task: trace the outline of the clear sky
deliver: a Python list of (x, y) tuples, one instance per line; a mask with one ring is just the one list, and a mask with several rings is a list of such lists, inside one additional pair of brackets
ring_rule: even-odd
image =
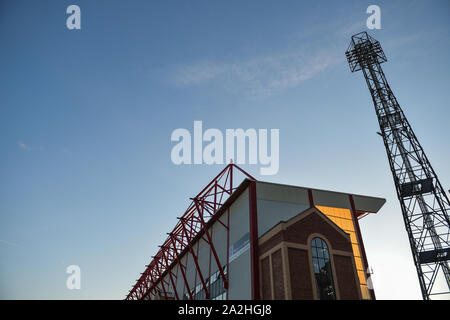
[[(449, 75), (450, 71), (450, 3), (446, 1), (198, 1), (109, 1), (65, 0), (43, 1), (0, 0), (0, 299), (123, 299), (126, 294), (188, 205), (188, 198), (195, 195), (224, 165), (174, 165), (171, 160), (171, 133), (178, 128), (193, 130), (194, 120), (201, 120), (205, 129), (263, 128), (280, 130), (280, 168), (275, 176), (259, 176), (259, 165), (243, 165), (244, 169), (260, 180), (383, 197), (388, 201), (380, 212), (360, 221), (377, 297), (383, 299), (419, 299), (421, 295), (393, 182), (368, 89), (361, 73), (350, 73), (344, 54), (352, 34), (366, 30), (366, 7), (374, 3), (381, 7), (381, 30), (369, 30), (370, 34), (380, 41), (388, 59), (383, 67), (391, 86), (438, 174), (445, 189), (450, 189)], [(81, 30), (67, 30), (65, 9), (73, 3), (81, 7)], [(81, 271), (81, 290), (66, 289), (66, 267), (79, 264)]]

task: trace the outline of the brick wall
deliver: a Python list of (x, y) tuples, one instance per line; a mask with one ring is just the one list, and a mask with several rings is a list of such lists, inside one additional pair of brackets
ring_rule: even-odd
[(259, 239), (261, 299), (317, 299), (317, 292), (312, 263), (310, 243), (313, 238), (317, 236), (323, 239), (328, 244), (333, 272), (334, 285), (337, 299), (361, 299), (359, 284), (353, 257), (352, 248), (349, 236), (316, 208), (310, 208), (286, 222), (279, 223), (266, 233)]

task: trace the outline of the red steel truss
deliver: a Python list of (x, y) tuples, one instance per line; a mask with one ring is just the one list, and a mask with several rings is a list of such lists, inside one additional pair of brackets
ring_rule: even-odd
[[(225, 273), (224, 269), (228, 262), (222, 265), (219, 260), (212, 238), (208, 229), (208, 222), (215, 220), (228, 230), (228, 226), (219, 220), (214, 218), (217, 211), (233, 192), (233, 169), (236, 169), (249, 179), (256, 181), (252, 176), (231, 162), (195, 197), (189, 200), (193, 200), (179, 221), (162, 246), (151, 262), (126, 297), (126, 300), (148, 300), (151, 292), (156, 296), (162, 295), (162, 299), (183, 299), (183, 293), (178, 292), (175, 284), (176, 277), (172, 269), (173, 265), (178, 264), (189, 300), (194, 298), (193, 288), (189, 287), (186, 275), (186, 267), (182, 262), (181, 257), (186, 254), (190, 255), (194, 261), (197, 274), (205, 294), (206, 299), (210, 299), (205, 277), (202, 273), (198, 263), (198, 259), (193, 247), (194, 240), (200, 237), (209, 245), (212, 257), (218, 267), (225, 289), (228, 289), (228, 279)], [(169, 286), (173, 288), (173, 292), (168, 292)]]

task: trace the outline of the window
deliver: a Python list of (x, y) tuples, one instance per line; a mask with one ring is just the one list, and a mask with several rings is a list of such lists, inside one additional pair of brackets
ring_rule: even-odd
[(371, 299), (368, 289), (367, 285), (365, 268), (363, 264), (360, 247), (357, 237), (352, 216), (350, 209), (339, 208), (320, 206), (315, 206), (342, 229), (350, 235), (355, 263), (360, 284), (360, 287), (363, 299)]
[(319, 300), (334, 300), (336, 299), (332, 273), (332, 269), (330, 257), (328, 247), (325, 241), (320, 238), (316, 237), (311, 241), (312, 257), (313, 265), (317, 288), (317, 291)]
[[(205, 280), (207, 288), (210, 294), (210, 300), (226, 300), (226, 291), (224, 287), (224, 283), (219, 271), (216, 271), (211, 277)], [(195, 287), (193, 294), (193, 300), (206, 300), (206, 295), (201, 283)], [(223, 270), (225, 277), (227, 274), (227, 267), (225, 266)], [(183, 298), (184, 300), (188, 300), (189, 298), (188, 294), (185, 294)]]

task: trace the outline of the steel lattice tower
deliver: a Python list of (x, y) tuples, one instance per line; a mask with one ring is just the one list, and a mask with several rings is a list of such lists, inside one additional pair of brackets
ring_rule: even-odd
[(371, 94), (378, 120), (390, 167), (394, 179), (397, 195), (400, 203), (404, 221), (408, 235), (414, 261), (418, 275), (423, 298), (428, 300), (432, 295), (449, 295), (445, 298), (450, 298), (450, 269), (448, 263), (450, 256), (450, 234), (449, 221), (450, 203), (426, 155), (388, 84), (380, 64), (387, 60), (379, 42), (364, 32), (354, 35), (347, 51), (346, 56), (352, 72), (362, 70)]

